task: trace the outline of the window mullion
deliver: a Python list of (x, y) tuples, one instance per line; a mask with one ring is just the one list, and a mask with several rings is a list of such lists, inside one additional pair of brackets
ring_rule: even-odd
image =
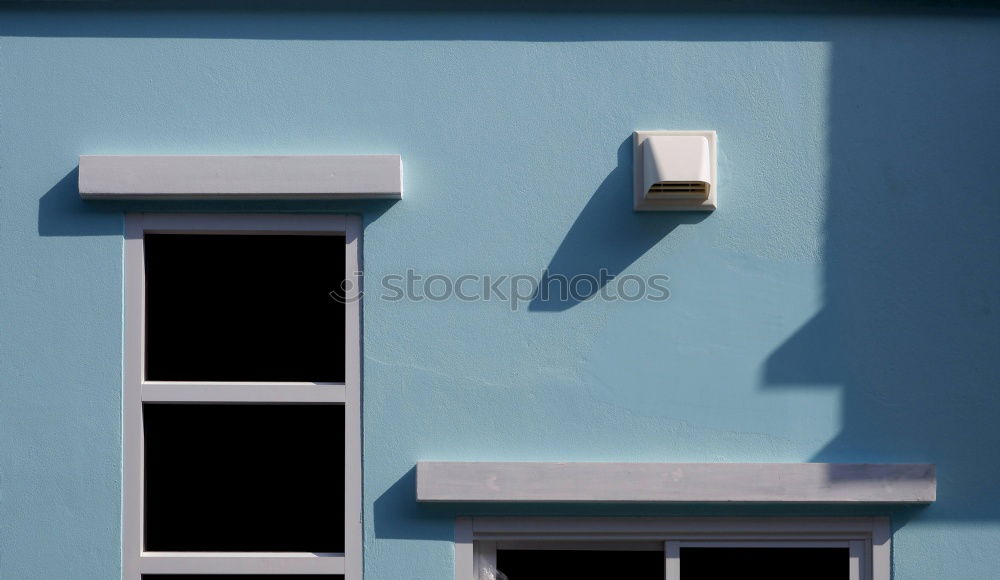
[(148, 381), (142, 384), (142, 401), (146, 402), (239, 403), (345, 403), (347, 395), (345, 384), (283, 383), (233, 383)]
[(665, 570), (665, 580), (680, 580), (680, 541), (676, 540), (668, 540), (664, 542)]
[(345, 574), (344, 554), (236, 552), (143, 552), (139, 560), (140, 574), (336, 574)]

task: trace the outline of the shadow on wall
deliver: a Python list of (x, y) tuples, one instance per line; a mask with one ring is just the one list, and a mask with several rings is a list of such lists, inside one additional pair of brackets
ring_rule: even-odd
[[(825, 252), (825, 304), (823, 310), (768, 357), (764, 373), (768, 388), (802, 388), (807, 383), (842, 386), (842, 431), (813, 457), (814, 461), (936, 462), (942, 484), (937, 502), (927, 509), (926, 516), (944, 519), (1000, 519), (995, 483), (1000, 479), (1000, 431), (995, 424), (1000, 405), (1000, 344), (995, 301), (1000, 292), (1000, 199), (1000, 167), (995, 160), (995, 136), (1000, 130), (996, 106), (1000, 99), (1000, 40), (989, 20), (951, 24), (969, 27), (967, 34), (939, 33), (933, 21), (919, 21), (865, 35), (866, 43), (843, 39), (834, 43), (831, 76), (830, 160)], [(918, 35), (924, 42), (907, 42)]]
[(119, 235), (123, 234), (123, 224), (120, 213), (123, 209), (104, 204), (86, 202), (80, 198), (78, 187), (78, 168), (74, 168), (39, 198), (38, 223), (38, 235), (43, 236), (96, 236)]
[[(420, 503), (416, 502), (416, 467), (414, 466), (377, 498), (373, 501), (374, 526), (375, 536), (379, 538), (410, 539), (442, 539), (450, 541), (453, 537), (455, 510), (453, 505)], [(432, 525), (437, 520), (439, 527)]]
[(706, 212), (635, 212), (630, 203), (622, 201), (629, 199), (633, 180), (633, 137), (629, 136), (617, 149), (617, 167), (603, 180), (576, 219), (545, 269), (537, 292), (529, 305), (530, 311), (551, 312), (563, 311), (598, 294), (606, 285), (646, 252), (658, 243), (679, 225), (698, 223), (707, 217)]
[[(824, 14), (841, 16), (848, 14), (873, 16), (895, 14), (940, 16), (1000, 14), (996, 0), (837, 0), (800, 1), (780, 0), (578, 0), (570, 3), (552, 0), (294, 0), (277, 3), (266, 0), (149, 0), (141, 2), (61, 2), (58, 13), (30, 2), (11, 3), (10, 10), (20, 12), (18, 20), (0, 23), (0, 36), (135, 38), (232, 38), (310, 40), (333, 39), (377, 40), (528, 40), (544, 42), (595, 40), (665, 40), (664, 27), (656, 18), (641, 23), (630, 17), (638, 13), (701, 18), (716, 22), (720, 14), (766, 16)], [(668, 32), (671, 40), (816, 40), (817, 31), (798, 22), (778, 30), (766, 25), (749, 32), (715, 27), (716, 37), (705, 39), (703, 26), (675, 27)], [(468, 27), (462, 16), (471, 13), (496, 13), (521, 19), (516, 26)], [(570, 15), (587, 18), (571, 31), (554, 25), (546, 19)], [(91, 14), (100, 9), (100, 16), (81, 29), (79, 10)], [(338, 18), (344, 12), (370, 14), (368, 21)], [(198, 11), (197, 19), (189, 18), (190, 11)], [(302, 19), (302, 12), (309, 12), (309, 19)]]

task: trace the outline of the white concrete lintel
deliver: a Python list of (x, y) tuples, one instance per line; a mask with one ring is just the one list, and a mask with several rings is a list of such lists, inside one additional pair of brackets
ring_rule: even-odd
[(417, 463), (417, 500), (424, 502), (628, 502), (753, 503), (928, 503), (936, 499), (936, 466), (929, 464), (733, 463), (567, 463), (545, 462), (428, 462)]
[(323, 200), (346, 199), (400, 199), (402, 195), (402, 164), (400, 155), (314, 155), (292, 156), (262, 155), (240, 156), (186, 156), (83, 155), (79, 163), (79, 192), (83, 199), (278, 199), (314, 199)]

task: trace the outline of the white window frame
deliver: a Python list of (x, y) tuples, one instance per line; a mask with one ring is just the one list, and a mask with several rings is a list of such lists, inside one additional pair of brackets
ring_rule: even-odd
[[(179, 214), (127, 213), (125, 218), (124, 267), (123, 476), (123, 580), (140, 580), (142, 574), (342, 574), (346, 580), (361, 580), (363, 567), (362, 540), (362, 512), (360, 300), (349, 301), (345, 306), (345, 379), (343, 383), (280, 382), (178, 382), (145, 380), (145, 303), (144, 233), (299, 235), (336, 235), (345, 237), (345, 280), (361, 290), (361, 225), (360, 216), (284, 214)], [(345, 417), (345, 553), (253, 552), (150, 552), (144, 550), (143, 465), (143, 403), (308, 403), (344, 405)]]
[(566, 518), (464, 517), (456, 519), (455, 546), (455, 580), (494, 580), (497, 549), (620, 550), (662, 551), (665, 562), (665, 580), (682, 580), (680, 554), (681, 547), (839, 547), (848, 548), (851, 565), (850, 580), (890, 580), (890, 530), (888, 517), (843, 518), (731, 518), (713, 517), (691, 518)]

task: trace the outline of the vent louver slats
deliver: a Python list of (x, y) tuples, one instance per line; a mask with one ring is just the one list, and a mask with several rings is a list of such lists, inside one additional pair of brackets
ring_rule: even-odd
[(659, 182), (651, 185), (646, 195), (652, 198), (698, 199), (705, 199), (708, 195), (708, 184), (704, 182)]

